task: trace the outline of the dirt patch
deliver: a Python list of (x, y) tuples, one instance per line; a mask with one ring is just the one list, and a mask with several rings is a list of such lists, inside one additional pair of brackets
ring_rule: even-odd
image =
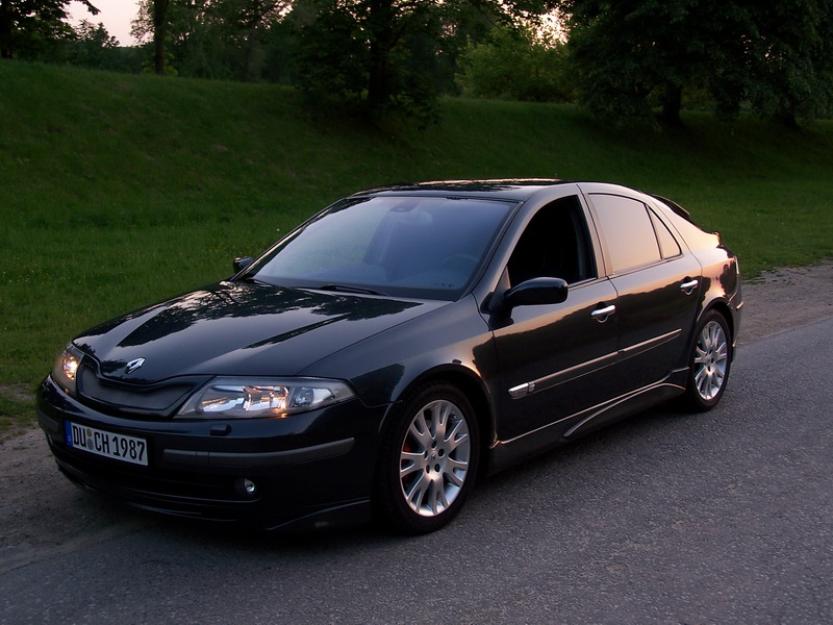
[(765, 273), (743, 285), (744, 302), (739, 339), (741, 345), (753, 342), (765, 336), (820, 319), (833, 316), (833, 261), (807, 267), (784, 268)]
[(31, 429), (24, 433), (0, 444), (0, 548), (0, 572), (26, 563), (44, 552), (81, 541), (96, 540), (104, 534), (111, 534), (117, 525), (119, 532), (130, 531), (139, 524), (148, 521), (140, 515), (132, 518), (124, 509), (77, 488), (59, 473), (46, 444), (44, 434), (39, 430)]
[(32, 402), (34, 395), (31, 389), (27, 385), (21, 384), (0, 384), (0, 397), (4, 397), (10, 400), (18, 402)]
[(34, 420), (34, 393), (28, 385), (20, 384), (0, 384), (0, 442), (12, 438), (29, 429)]
[[(40, 430), (31, 430), (0, 443), (0, 568), (1, 572), (76, 546), (81, 543), (105, 539), (109, 536), (132, 531), (152, 521), (147, 516), (135, 514), (76, 488), (57, 471)], [(833, 316), (833, 262), (805, 268), (788, 268), (768, 273), (744, 285), (744, 305), (740, 339), (741, 345), (798, 325)], [(0, 393), (11, 398), (31, 400), (31, 391), (22, 387), (2, 386)]]

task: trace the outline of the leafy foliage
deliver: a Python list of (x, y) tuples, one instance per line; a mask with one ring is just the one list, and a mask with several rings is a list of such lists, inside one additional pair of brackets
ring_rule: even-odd
[[(341, 100), (362, 103), (371, 116), (376, 117), (390, 110), (402, 110), (424, 122), (433, 118), (436, 98), (443, 85), (451, 82), (456, 62), (468, 34), (480, 35), (486, 31), (486, 20), (505, 21), (542, 12), (550, 4), (543, 0), (479, 0), (475, 2), (427, 0), (306, 0), (309, 5), (315, 7), (301, 37), (302, 47), (299, 59), (299, 78), (310, 102)], [(329, 68), (320, 68), (324, 61), (332, 63)], [(346, 58), (339, 61), (341, 51), (345, 51)]]
[[(569, 17), (570, 37), (569, 46), (575, 63), (580, 101), (590, 110), (599, 116), (616, 119), (650, 117), (653, 102), (662, 101), (664, 119), (673, 123), (679, 120), (682, 90), (687, 85), (708, 83), (715, 52), (721, 49), (722, 38), (733, 35), (735, 18), (721, 12), (718, 0), (631, 0), (624, 2), (588, 0), (566, 0), (562, 6)], [(722, 20), (712, 19), (716, 12), (722, 13)]]
[(460, 59), (460, 70), (457, 79), (464, 95), (537, 101), (568, 101), (572, 99), (571, 79), (565, 45), (551, 36), (536, 34), (532, 28), (511, 28), (504, 25), (493, 28), (487, 41), (468, 45)]
[(788, 125), (795, 125), (798, 118), (810, 118), (831, 113), (833, 109), (833, 4), (828, 0), (787, 0), (762, 7), (755, 6), (754, 13), (758, 36), (752, 41), (753, 49), (750, 75), (747, 84), (747, 94), (756, 110), (775, 117)]
[(353, 14), (345, 9), (337, 0), (310, 0), (307, 5), (311, 9), (309, 20), (300, 19), (301, 23), (297, 59), (299, 68), (298, 83), (308, 102), (320, 108), (341, 102), (356, 106), (361, 100), (367, 80), (368, 52), (362, 40), (361, 26)]
[[(0, 0), (0, 58), (11, 58), (15, 56), (35, 57), (56, 42), (73, 36), (73, 31), (66, 21), (67, 16), (66, 7), (70, 4), (70, 0)], [(87, 0), (80, 0), (94, 16), (100, 11)]]
[(69, 59), (71, 63), (92, 67), (105, 67), (107, 63), (107, 55), (119, 46), (118, 40), (111, 36), (102, 23), (96, 25), (84, 19), (74, 30), (74, 35)]
[[(375, 119), (396, 110), (423, 123), (435, 119), (437, 96), (451, 93), (482, 97), (559, 101), (575, 99), (597, 116), (611, 120), (652, 120), (656, 109), (663, 123), (679, 124), (683, 106), (712, 107), (722, 119), (731, 119), (746, 107), (794, 126), (801, 120), (833, 113), (833, 0), (788, 0), (774, 4), (741, 0), (141, 0), (132, 33), (143, 42), (140, 50), (116, 49), (103, 27), (84, 23), (74, 30), (66, 22), (68, 0), (0, 0), (0, 47), (1, 55), (135, 71), (139, 54), (145, 56), (145, 69), (167, 74), (252, 81), (266, 80), (299, 86), (309, 106), (328, 115), (337, 108), (368, 113)], [(543, 15), (557, 16), (567, 44), (538, 27)]]
[(309, 18), (302, 26), (298, 59), (298, 79), (309, 103), (330, 105), (335, 102), (347, 102), (364, 108), (375, 117), (391, 109), (404, 109), (424, 122), (432, 116), (437, 88), (434, 79), (436, 72), (436, 43), (441, 37), (441, 22), (434, 2), (426, 0), (308, 0)]
[(705, 89), (710, 93), (718, 112), (727, 116), (735, 115), (748, 100), (756, 110), (794, 123), (796, 116), (812, 116), (829, 109), (831, 98), (831, 64), (833, 60), (833, 5), (827, 0), (791, 0), (774, 4), (745, 0), (629, 0), (622, 2), (607, 0), (563, 0), (559, 5), (569, 17), (570, 40), (569, 46), (578, 77), (580, 102), (597, 115), (611, 119), (648, 118), (655, 104), (662, 105), (661, 119), (678, 124), (683, 89)]
[[(277, 24), (291, 4), (291, 0), (168, 0), (164, 15), (163, 51), (166, 67), (165, 72), (205, 78), (231, 78), (243, 80), (256, 80), (262, 76), (265, 56), (264, 44), (272, 27)], [(163, 19), (156, 15), (160, 0), (140, 0), (137, 18), (133, 22), (132, 33), (139, 41), (154, 41), (154, 58), (158, 53), (157, 20)]]

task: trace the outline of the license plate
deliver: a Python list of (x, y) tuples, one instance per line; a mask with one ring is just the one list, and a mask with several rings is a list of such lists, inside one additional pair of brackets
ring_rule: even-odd
[(124, 462), (147, 466), (147, 445), (146, 440), (139, 438), (100, 430), (66, 421), (66, 446)]

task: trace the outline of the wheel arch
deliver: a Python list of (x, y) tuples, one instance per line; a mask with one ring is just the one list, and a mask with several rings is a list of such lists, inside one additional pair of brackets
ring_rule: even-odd
[(480, 474), (488, 463), (488, 451), (496, 436), (496, 413), (492, 397), (485, 383), (478, 373), (460, 364), (438, 365), (425, 371), (409, 382), (398, 394), (394, 403), (394, 410), (387, 413), (380, 427), (380, 432), (390, 421), (391, 413), (402, 406), (410, 395), (422, 388), (433, 383), (448, 383), (462, 391), (471, 404), (480, 430)]
[[(735, 329), (735, 321), (730, 303), (722, 297), (715, 297), (701, 305), (696, 315), (690, 328), (690, 332), (679, 357), (675, 372), (680, 372), (688, 369), (690, 358), (697, 340), (698, 329), (703, 319), (709, 312), (714, 311), (719, 312), (726, 320), (729, 330), (731, 343), (734, 347)], [(732, 352), (734, 358), (734, 348)]]
[(696, 325), (698, 326), (703, 317), (711, 311), (717, 311), (725, 318), (729, 329), (731, 342), (734, 344), (736, 332), (735, 327), (735, 320), (731, 306), (728, 301), (722, 298), (716, 298), (708, 302), (703, 308), (697, 319)]

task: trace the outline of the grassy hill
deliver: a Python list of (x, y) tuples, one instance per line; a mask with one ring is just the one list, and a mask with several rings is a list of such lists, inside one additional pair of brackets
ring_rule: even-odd
[(824, 122), (799, 133), (751, 119), (725, 125), (706, 115), (687, 115), (685, 129), (673, 132), (605, 131), (572, 106), (451, 99), (442, 103), (442, 122), (422, 132), (412, 128), (369, 129), (354, 123), (311, 120), (291, 91), (275, 86), (123, 75), (15, 62), (0, 63), (0, 420), (29, 419), (32, 412), (23, 399), (49, 367), (53, 356), (75, 332), (111, 316), (228, 275), (233, 255), (254, 254), (304, 217), (339, 196), (363, 187), (420, 179), (548, 176), (616, 181), (672, 197), (689, 208), (699, 222), (723, 233), (725, 241), (738, 252), (747, 276), (769, 266), (806, 263), (833, 254), (833, 122)]

